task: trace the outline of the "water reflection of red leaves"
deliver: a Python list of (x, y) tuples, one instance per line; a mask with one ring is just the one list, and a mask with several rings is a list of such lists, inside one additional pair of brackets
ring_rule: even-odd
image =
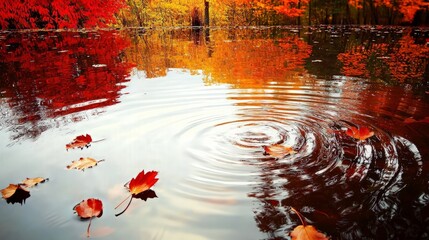
[[(122, 53), (131, 43), (122, 35), (112, 32), (97, 32), (87, 33), (65, 32), (58, 33), (52, 32), (22, 34), (18, 33), (8, 34), (0, 44), (0, 55), (4, 71), (0, 72), (1, 83), (0, 88), (7, 101), (6, 103), (11, 110), (10, 119), (11, 126), (21, 125), (19, 129), (14, 129), (18, 138), (24, 136), (35, 137), (50, 127), (44, 120), (92, 109), (109, 106), (118, 103), (119, 91), (126, 86), (119, 84), (128, 81), (126, 77), (129, 73), (132, 65), (123, 61)], [(78, 121), (83, 118), (78, 115), (73, 115), (70, 121)]]
[(343, 53), (338, 54), (338, 59), (342, 64), (342, 71), (345, 76), (355, 76), (376, 79), (385, 79), (392, 78), (400, 82), (412, 82), (417, 83), (421, 81), (424, 81), (427, 62), (429, 58), (429, 47), (424, 45), (415, 43), (415, 39), (408, 35), (405, 34), (399, 41), (389, 44), (379, 43), (381, 44), (373, 44), (369, 47), (363, 46), (355, 46)]
[(88, 134), (84, 135), (81, 135), (76, 137), (71, 143), (65, 145), (67, 150), (70, 149), (78, 148), (82, 149), (85, 147), (89, 147), (92, 140), (91, 136)]
[(73, 209), (81, 219), (90, 219), (87, 230), (87, 237), (91, 236), (90, 235), (90, 231), (91, 221), (93, 217), (97, 217), (98, 218), (102, 216), (103, 212), (103, 208), (102, 201), (98, 199), (90, 198), (91, 199), (84, 200), (75, 206)]
[(145, 173), (143, 169), (137, 176), (136, 178), (132, 178), (129, 183), (128, 188), (128, 189), (131, 194), (115, 207), (115, 209), (117, 208), (124, 203), (127, 199), (131, 197), (131, 198), (128, 204), (125, 209), (121, 212), (117, 214), (115, 214), (115, 216), (119, 216), (127, 210), (131, 203), (133, 198), (137, 198), (141, 199), (145, 201), (149, 198), (153, 198), (157, 197), (156, 193), (152, 190), (149, 189), (159, 180), (156, 176), (159, 173), (155, 171), (150, 171), (146, 173)]

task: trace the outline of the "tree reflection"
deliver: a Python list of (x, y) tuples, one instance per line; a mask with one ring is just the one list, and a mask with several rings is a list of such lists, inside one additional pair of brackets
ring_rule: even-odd
[(415, 38), (410, 36), (410, 31), (407, 31), (400, 39), (390, 43), (385, 42), (381, 43), (363, 42), (357, 45), (351, 45), (345, 52), (338, 55), (338, 59), (343, 63), (342, 73), (347, 76), (354, 76), (372, 79), (381, 79), (387, 82), (396, 81), (403, 83), (419, 83), (425, 81), (425, 79), (429, 58), (429, 46), (424, 43), (418, 43)]
[[(2, 113), (8, 118), (2, 118), (14, 134), (13, 139), (28, 138), (35, 138), (48, 128), (61, 122), (72, 121), (78, 121), (86, 116), (82, 114), (73, 114), (92, 109), (92, 114), (97, 114), (101, 108), (118, 102), (119, 92), (123, 87), (120, 83), (126, 82), (131, 66), (122, 59), (122, 52), (129, 44), (128, 40), (116, 32), (33, 32), (31, 33), (3, 33), (2, 38), (0, 52), (1, 83), (0, 88), (2, 95)], [(61, 117), (66, 115), (70, 116), (65, 119)]]

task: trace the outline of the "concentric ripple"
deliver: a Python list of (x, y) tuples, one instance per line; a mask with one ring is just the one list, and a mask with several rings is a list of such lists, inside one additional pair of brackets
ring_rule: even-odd
[[(304, 83), (299, 89), (290, 82), (278, 83), (269, 83), (262, 89), (237, 89), (226, 86), (202, 86), (198, 84), (198, 75), (183, 83), (160, 82), (159, 88), (154, 87), (148, 92), (131, 94), (131, 98), (139, 96), (140, 102), (129, 102), (132, 106), (128, 120), (143, 122), (136, 131), (166, 144), (179, 169), (185, 167), (186, 174), (173, 177), (177, 183), (174, 192), (183, 199), (218, 204), (234, 204), (251, 200), (263, 203), (275, 201), (282, 207), (292, 206), (303, 209), (314, 215), (323, 210), (326, 221), (341, 220), (339, 224), (357, 224), (355, 218), (368, 214), (377, 219), (396, 217), (400, 200), (397, 195), (408, 184), (404, 182), (405, 175), (422, 173), (421, 157), (415, 145), (404, 137), (395, 135), (383, 128), (365, 107), (356, 108), (362, 103), (358, 91), (363, 90), (361, 85), (343, 87), (349, 83), (347, 79), (334, 79), (328, 84), (322, 81), (308, 85)], [(278, 159), (265, 154), (262, 147), (279, 144), (293, 148), (297, 152)], [(367, 126), (375, 135), (365, 140), (358, 140), (346, 135), (347, 128)], [(339, 238), (359, 235), (367, 230), (365, 225), (354, 228)], [(177, 76), (177, 81), (183, 81), (182, 77), (189, 78), (184, 72), (171, 72)], [(266, 208), (260, 208), (255, 218), (268, 214)], [(270, 217), (259, 223), (271, 225), (275, 218)], [(176, 90), (173, 86), (179, 86), (187, 92)], [(290, 217), (286, 210), (281, 210), (286, 218)], [(285, 231), (292, 225), (284, 225)], [(147, 84), (155, 84), (151, 79)], [(227, 215), (232, 213), (222, 212)]]

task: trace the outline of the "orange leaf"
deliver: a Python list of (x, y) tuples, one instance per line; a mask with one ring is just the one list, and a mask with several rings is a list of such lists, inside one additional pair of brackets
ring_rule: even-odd
[(158, 180), (159, 179), (155, 176), (159, 173), (155, 171), (150, 171), (145, 174), (143, 169), (139, 174), (138, 174), (136, 178), (132, 178), (129, 184), (129, 190), (131, 194), (136, 195), (142, 192), (151, 188)]
[(356, 139), (360, 140), (364, 140), (373, 136), (375, 132), (371, 131), (370, 130), (370, 129), (364, 126), (362, 126), (358, 128), (354, 127), (351, 127), (346, 130), (346, 135), (347, 135)]
[(90, 135), (88, 134), (84, 135), (81, 135), (76, 137), (71, 143), (65, 145), (67, 150), (70, 149), (79, 148), (83, 149), (85, 147), (89, 147), (89, 145), (92, 141), (92, 139)]
[(84, 200), (73, 208), (73, 211), (74, 209), (80, 218), (84, 219), (88, 219), (89, 217), (90, 221), (87, 230), (87, 235), (89, 238), (90, 234), (90, 231), (91, 221), (93, 217), (98, 217), (98, 218), (102, 216), (103, 210), (102, 201), (98, 199), (90, 198), (91, 199)]
[(289, 234), (292, 238), (292, 240), (327, 240), (328, 238), (322, 233), (317, 231), (317, 229), (311, 225), (305, 225), (307, 226), (302, 225), (298, 225), (300, 226), (295, 227), (293, 231)]
[(273, 144), (275, 145), (267, 146), (263, 146), (265, 153), (273, 157), (277, 158), (281, 158), (289, 154), (293, 154), (297, 152), (295, 151), (294, 151), (292, 147), (289, 147), (278, 144)]
[(15, 184), (9, 184), (9, 186), (1, 190), (2, 196), (5, 199), (7, 199), (13, 196), (19, 189), (23, 190), (27, 192), (30, 192), (27, 189), (23, 188), (19, 185)]
[(24, 203), (26, 199), (30, 197), (30, 195), (29, 191), (18, 184), (9, 184), (9, 186), (4, 189), (1, 190), (2, 196), (6, 201), (8, 203), (13, 203), (11, 204), (18, 203), (22, 204)]

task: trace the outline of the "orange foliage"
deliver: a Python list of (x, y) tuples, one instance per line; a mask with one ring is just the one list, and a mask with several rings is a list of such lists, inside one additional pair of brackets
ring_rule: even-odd
[(429, 45), (424, 45), (424, 46), (414, 43), (414, 39), (410, 36), (406, 35), (398, 43), (395, 53), (390, 54), (390, 58), (386, 59), (388, 65), (392, 76), (396, 78), (399, 82), (404, 82), (408, 79), (423, 79), (425, 71), (425, 67), (429, 61)]
[(358, 46), (338, 55), (338, 60), (342, 62), (343, 66), (341, 72), (347, 76), (356, 76), (370, 78), (383, 78), (382, 75), (384, 74), (383, 70), (386, 70), (390, 77), (400, 82), (415, 81), (420, 81), (424, 78), (425, 68), (429, 59), (429, 45), (424, 45), (416, 44), (411, 36), (406, 34), (395, 44), (393, 44), (393, 48), (388, 46), (388, 44), (372, 44), (371, 47), (367, 48), (363, 46)]
[(279, 6), (275, 6), (274, 9), (275, 10), (280, 13), (290, 17), (298, 17), (303, 15), (306, 9), (305, 5), (309, 3), (309, 0), (281, 0), (282, 5)]
[(268, 81), (284, 81), (285, 78), (305, 71), (304, 67), (305, 61), (311, 54), (311, 46), (296, 36), (287, 36), (276, 41), (263, 39), (257, 40), (238, 39), (237, 41), (221, 42), (217, 45), (215, 50), (209, 63), (210, 67), (206, 74), (211, 77), (210, 82), (215, 83), (226, 83), (238, 88), (260, 88), (266, 85)]
[(266, 85), (268, 81), (285, 81), (285, 79), (299, 75), (305, 72), (304, 66), (312, 51), (311, 46), (297, 36), (289, 35), (276, 39), (266, 39), (262, 34), (244, 30), (236, 31), (234, 36), (226, 36), (227, 32), (214, 32), (210, 36), (210, 42), (206, 41), (208, 38), (201, 33), (190, 33), (195, 38), (191, 41), (187, 41), (188, 35), (175, 32), (175, 40), (169, 35), (157, 36), (155, 32), (151, 32), (143, 36), (140, 42), (128, 49), (127, 56), (130, 61), (136, 61), (138, 68), (146, 72), (146, 76), (150, 78), (164, 76), (169, 68), (188, 68), (193, 74), (202, 69), (205, 76), (204, 81), (208, 84), (214, 84), (225, 83), (237, 88), (260, 88)]

